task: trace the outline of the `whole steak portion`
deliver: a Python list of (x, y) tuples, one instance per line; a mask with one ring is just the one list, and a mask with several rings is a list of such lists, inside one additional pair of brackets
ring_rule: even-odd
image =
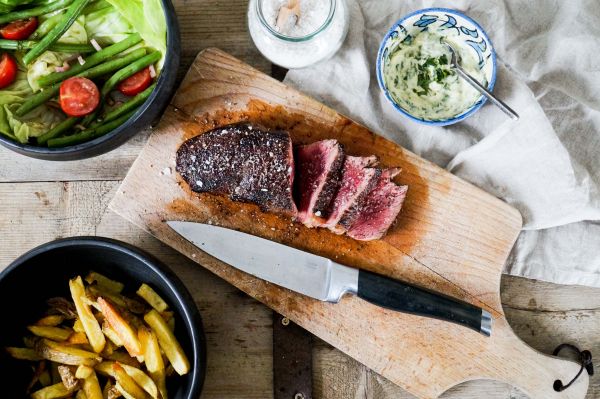
[(176, 170), (189, 185), (194, 192), (205, 192), (226, 195), (235, 201), (250, 202), (258, 205), (265, 211), (281, 213), (294, 217), (298, 212), (292, 197), (292, 191), (294, 175), (294, 164), (292, 143), (288, 132), (270, 131), (248, 124), (234, 124), (215, 129), (190, 139), (183, 143), (177, 152), (176, 163)]

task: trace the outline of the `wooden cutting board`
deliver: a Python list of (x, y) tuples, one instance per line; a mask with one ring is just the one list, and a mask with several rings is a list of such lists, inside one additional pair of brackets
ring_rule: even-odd
[[(419, 397), (434, 398), (454, 385), (472, 379), (495, 379), (517, 386), (534, 398), (584, 398), (589, 379), (585, 373), (566, 392), (555, 392), (552, 385), (557, 378), (567, 383), (580, 369), (576, 363), (544, 355), (528, 347), (513, 333), (504, 316), (499, 293), (501, 271), (521, 227), (521, 217), (517, 211), (498, 199), (372, 132), (320, 103), (269, 77), (217, 49), (207, 49), (198, 55), (167, 111), (125, 179), (110, 205), (111, 209), (245, 292)], [(269, 128), (289, 130), (295, 143), (305, 143), (327, 138), (339, 139), (349, 155), (378, 155), (383, 166), (399, 166), (404, 170), (396, 181), (409, 186), (406, 202), (397, 222), (383, 240), (360, 242), (320, 229), (309, 229), (290, 220), (261, 212), (255, 205), (238, 203), (208, 194), (195, 195), (175, 172), (175, 154), (182, 141), (215, 127), (239, 121), (259, 123)], [(377, 272), (420, 285), (481, 306), (494, 314), (492, 336), (488, 338), (460, 326), (435, 320), (384, 310), (354, 297), (346, 297), (338, 304), (322, 303), (254, 278), (204, 253), (179, 236), (165, 224), (165, 220), (183, 220), (210, 223), (237, 229), (331, 258), (340, 263)]]

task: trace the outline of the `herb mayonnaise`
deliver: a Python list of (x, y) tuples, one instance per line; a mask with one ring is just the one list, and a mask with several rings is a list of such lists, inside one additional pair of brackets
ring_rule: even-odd
[(487, 82), (484, 73), (480, 68), (475, 54), (452, 40), (452, 36), (443, 36), (426, 30), (397, 42), (384, 62), (383, 74), (385, 85), (394, 101), (408, 113), (419, 119), (434, 121), (452, 118), (466, 111), (479, 100), (480, 94), (465, 81), (457, 75), (450, 64), (451, 55), (443, 40), (450, 42), (461, 57), (461, 66), (487, 88)]

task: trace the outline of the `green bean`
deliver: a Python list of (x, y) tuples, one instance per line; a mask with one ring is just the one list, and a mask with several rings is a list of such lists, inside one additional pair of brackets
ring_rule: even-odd
[(62, 11), (61, 13), (54, 15), (50, 17), (40, 24), (33, 34), (28, 38), (31, 40), (37, 40), (43, 37), (51, 31), (58, 23), (61, 19), (63, 15)]
[(101, 120), (91, 125), (91, 127), (96, 127), (100, 125), (111, 121), (130, 111), (135, 110), (142, 104), (143, 104), (150, 95), (155, 88), (157, 84), (153, 84), (143, 91), (139, 93), (134, 97), (120, 106), (107, 113)]
[(97, 65), (117, 54), (122, 52), (143, 40), (138, 33), (134, 33), (121, 41), (105, 48), (87, 57), (84, 64), (76, 64), (70, 67), (67, 71), (54, 73), (42, 77), (38, 79), (38, 84), (42, 87), (44, 87), (72, 76), (74, 76), (81, 72)]
[(58, 1), (45, 5), (33, 8), (16, 11), (5, 14), (0, 16), (0, 24), (2, 24), (13, 21), (18, 20), (25, 19), (46, 14), (51, 12), (57, 10), (67, 7), (74, 1), (72, 0), (58, 0)]
[(65, 13), (62, 20), (33, 48), (23, 57), (23, 64), (28, 65), (46, 50), (49, 46), (57, 41), (69, 28), (80, 14), (90, 0), (73, 0), (73, 1)]
[(94, 139), (99, 137), (115, 129), (127, 121), (132, 116), (135, 111), (132, 111), (112, 121), (103, 124), (96, 127), (87, 129), (79, 133), (76, 133), (72, 135), (63, 137), (50, 139), (48, 142), (48, 147), (53, 148), (70, 146)]
[[(146, 52), (145, 48), (140, 48), (133, 51), (121, 58), (110, 60), (80, 73), (77, 76), (93, 79), (107, 74), (128, 65), (144, 56)], [(27, 98), (27, 99), (15, 112), (17, 116), (23, 116), (28, 112), (36, 108), (45, 102), (57, 95), (59, 91), (61, 83), (56, 83), (39, 92)]]
[(159, 61), (161, 57), (161, 53), (158, 51), (154, 51), (118, 71), (109, 78), (104, 85), (101, 91), (101, 98), (105, 98), (109, 92), (113, 90), (116, 85), (123, 80), (129, 77), (138, 72), (144, 68), (149, 66)]
[(80, 118), (74, 117), (69, 117), (41, 136), (40, 135), (37, 139), (38, 144), (42, 145), (47, 143), (49, 140), (59, 136), (72, 127), (80, 120)]
[[(75, 53), (87, 53), (95, 51), (93, 46), (86, 44), (64, 43), (54, 43), (48, 48), (51, 50), (60, 52)], [(39, 42), (29, 40), (25, 40), (21, 41), (0, 39), (0, 49), (21, 51), (35, 47)]]

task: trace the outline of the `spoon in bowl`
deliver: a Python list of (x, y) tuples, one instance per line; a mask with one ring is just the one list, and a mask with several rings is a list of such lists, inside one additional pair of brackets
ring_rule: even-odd
[(460, 66), (460, 56), (449, 43), (445, 42), (444, 43), (448, 48), (451, 55), (450, 65), (455, 69), (457, 73), (473, 87), (498, 107), (513, 120), (519, 120), (519, 115), (506, 104), (496, 97)]

